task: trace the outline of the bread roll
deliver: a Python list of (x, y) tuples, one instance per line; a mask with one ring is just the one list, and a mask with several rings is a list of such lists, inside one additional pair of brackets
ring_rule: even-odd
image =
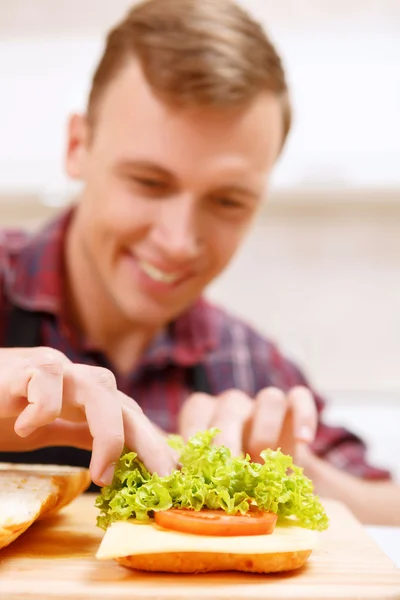
[(7, 546), (28, 529), (33, 522), (56, 512), (68, 504), (86, 489), (90, 484), (90, 475), (88, 469), (51, 465), (28, 465), (22, 464), (0, 463), (0, 548)]
[(248, 554), (208, 553), (204, 552), (198, 553), (194, 552), (188, 553), (164, 553), (129, 556), (115, 559), (118, 563), (126, 567), (146, 571), (151, 571), (181, 573), (203, 573), (217, 571), (239, 571), (255, 573), (269, 573), (294, 570), (303, 566), (313, 550), (303, 550), (299, 551), (250, 555)]

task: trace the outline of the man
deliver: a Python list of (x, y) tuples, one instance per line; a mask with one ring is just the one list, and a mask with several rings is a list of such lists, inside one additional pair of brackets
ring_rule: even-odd
[[(193, 432), (214, 426), (222, 430), (218, 440), (236, 452), (247, 451), (257, 460), (261, 448), (280, 446), (304, 466), (319, 492), (345, 501), (363, 520), (393, 522), (399, 494), (386, 473), (365, 463), (363, 442), (347, 431), (325, 427), (318, 418), (324, 403), (310, 391), (302, 374), (268, 341), (241, 322), (201, 300), (202, 291), (227, 266), (249, 228), (264, 197), (271, 171), (290, 129), (290, 109), (284, 73), (278, 56), (259, 25), (229, 0), (152, 0), (133, 9), (111, 33), (93, 81), (86, 114), (70, 118), (66, 164), (68, 174), (84, 184), (76, 205), (32, 238), (16, 233), (3, 234), (1, 245), (1, 346), (0, 355), (1, 459), (62, 462), (85, 461), (90, 449), (92, 481), (100, 485), (111, 482), (115, 462), (124, 444), (137, 451), (150, 470), (168, 474), (175, 460), (165, 441), (163, 431), (178, 431), (187, 438)], [(376, 510), (381, 493), (387, 494), (385, 515)]]

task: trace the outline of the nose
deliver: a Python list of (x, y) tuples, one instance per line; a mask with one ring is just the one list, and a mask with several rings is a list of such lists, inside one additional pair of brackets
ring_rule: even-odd
[(173, 198), (169, 198), (161, 205), (153, 232), (153, 241), (161, 254), (171, 261), (177, 263), (184, 263), (194, 258), (198, 255), (201, 248), (201, 241), (199, 233), (199, 216), (194, 197), (182, 194)]

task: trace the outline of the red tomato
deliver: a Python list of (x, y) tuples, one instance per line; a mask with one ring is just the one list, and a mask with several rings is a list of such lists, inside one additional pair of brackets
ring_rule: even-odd
[(199, 535), (216, 536), (246, 536), (253, 535), (270, 534), (274, 531), (277, 519), (277, 514), (270, 512), (264, 512), (252, 507), (249, 512), (243, 515), (239, 513), (235, 515), (228, 515), (222, 510), (217, 510), (203, 509), (199, 511), (187, 509), (170, 509), (166, 511), (155, 512), (155, 520), (158, 525), (163, 528), (181, 532)]

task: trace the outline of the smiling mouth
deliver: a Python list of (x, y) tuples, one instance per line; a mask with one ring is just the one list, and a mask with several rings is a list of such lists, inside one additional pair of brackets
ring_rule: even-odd
[(148, 277), (154, 281), (169, 284), (173, 284), (182, 279), (182, 273), (168, 273), (157, 268), (151, 264), (147, 262), (138, 260), (138, 264), (140, 268)]

